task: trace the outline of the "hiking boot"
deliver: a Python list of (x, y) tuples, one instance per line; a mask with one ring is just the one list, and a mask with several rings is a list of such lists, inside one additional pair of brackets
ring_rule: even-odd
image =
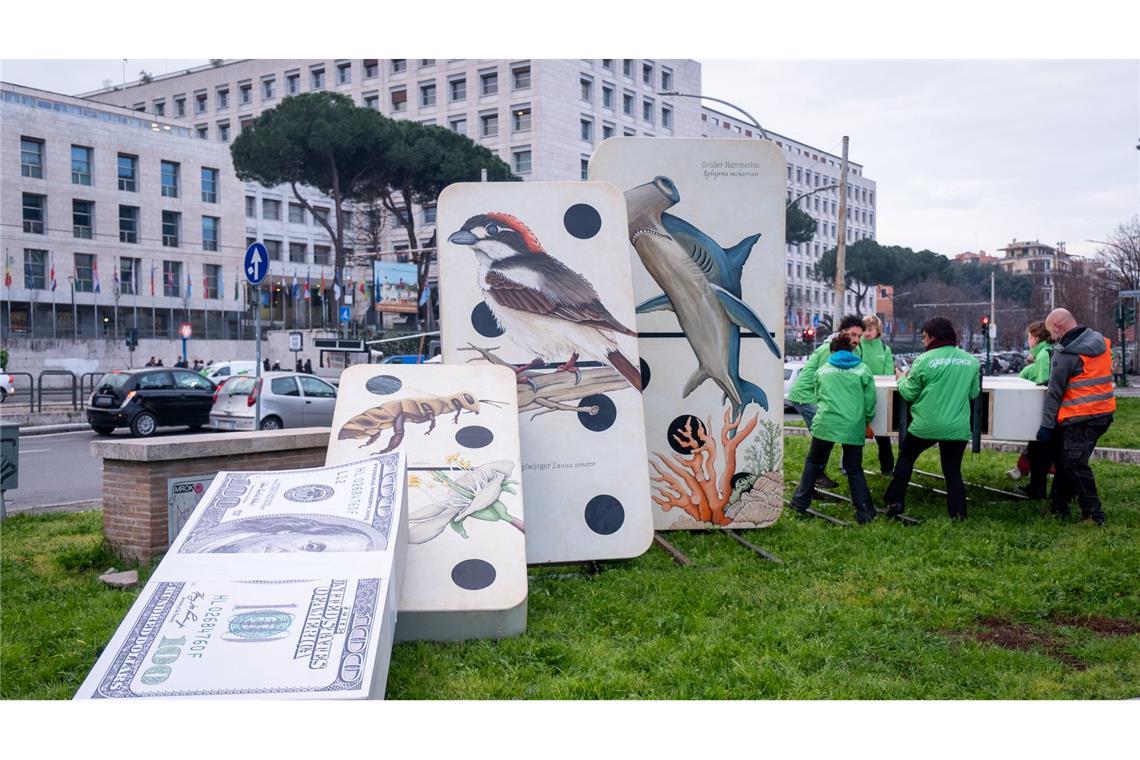
[(904, 513), (904, 505), (900, 503), (886, 505), (886, 516), (889, 518), (896, 518)]
[(838, 487), (839, 483), (831, 479), (825, 474), (820, 474), (815, 481), (815, 486), (830, 489)]
[(1102, 511), (1101, 513), (1087, 514), (1082, 515), (1080, 523), (1085, 524), (1094, 524), (1099, 527), (1103, 527), (1105, 523), (1105, 516)]
[(876, 518), (877, 514), (873, 508), (869, 508), (864, 510), (860, 510), (856, 512), (856, 520), (858, 524), (863, 525), (869, 524)]

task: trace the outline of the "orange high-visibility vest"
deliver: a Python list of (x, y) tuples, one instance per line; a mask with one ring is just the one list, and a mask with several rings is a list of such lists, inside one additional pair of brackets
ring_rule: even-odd
[(1113, 413), (1116, 407), (1111, 368), (1111, 341), (1105, 337), (1106, 350), (1098, 356), (1081, 356), (1083, 367), (1079, 374), (1071, 378), (1063, 395), (1057, 418), (1059, 424), (1071, 419)]

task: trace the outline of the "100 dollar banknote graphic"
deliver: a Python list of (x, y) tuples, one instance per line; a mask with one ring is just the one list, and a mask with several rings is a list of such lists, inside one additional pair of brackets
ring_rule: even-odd
[(333, 698), (368, 697), (377, 655), (386, 581), (380, 578), (344, 578), (327, 580), (153, 582), (148, 585), (79, 692), (77, 697), (108, 698), (238, 696)]
[(399, 472), (396, 455), (387, 455), (335, 466), (306, 470), (249, 473), (220, 472), (169, 551), (175, 554), (301, 552), (357, 552), (384, 551), (388, 546), (397, 505)]

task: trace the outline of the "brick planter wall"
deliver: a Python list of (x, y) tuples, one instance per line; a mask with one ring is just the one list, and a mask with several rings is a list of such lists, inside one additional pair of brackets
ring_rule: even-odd
[(103, 458), (103, 489), (104, 537), (115, 554), (125, 560), (143, 563), (163, 553), (168, 548), (168, 507), (167, 482), (169, 478), (213, 475), (222, 470), (237, 471), (305, 469), (324, 466), (329, 432), (328, 428), (307, 428), (298, 430), (264, 431), (257, 433), (212, 433), (169, 438), (92, 442), (92, 455)]

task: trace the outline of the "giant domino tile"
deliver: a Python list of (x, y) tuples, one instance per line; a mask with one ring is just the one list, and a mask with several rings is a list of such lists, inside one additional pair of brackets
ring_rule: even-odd
[[(642, 402), (637, 340), (619, 330), (593, 330), (572, 323), (574, 313), (603, 314), (595, 307), (584, 311), (564, 310), (567, 320), (502, 325), (493, 313), (492, 296), (483, 290), (492, 277), (471, 241), (501, 233), (508, 225), (519, 231), (513, 239), (526, 245), (521, 266), (508, 271), (514, 293), (535, 303), (566, 303), (561, 284), (546, 293), (527, 292), (545, 286), (542, 272), (559, 271), (559, 282), (573, 282), (576, 294), (595, 292), (602, 309), (620, 326), (633, 333), (635, 320), (623, 195), (611, 184), (592, 182), (462, 183), (450, 186), (439, 196), (438, 212), (442, 347), (444, 364), (475, 366), (495, 361), (521, 368), (539, 358), (542, 364), (519, 376), (519, 422), (523, 462), (523, 480), (527, 496), (527, 557), (532, 565), (635, 557), (647, 551), (653, 536)], [(576, 361), (582, 377), (558, 369), (576, 347), (609, 339), (625, 359), (605, 360), (585, 353)], [(562, 345), (545, 357), (538, 356), (533, 341)], [(565, 331), (584, 330), (567, 339)]]
[[(673, 310), (658, 310), (637, 314), (638, 345), (645, 382), (646, 436), (654, 485), (653, 519), (656, 530), (765, 527), (775, 522), (782, 510), (783, 479), (781, 447), (783, 362), (756, 332), (739, 329), (738, 377), (759, 386), (767, 396), (767, 410), (754, 402), (745, 406), (736, 424), (724, 418), (729, 409), (723, 389), (712, 379), (704, 379), (686, 396), (683, 391), (699, 366), (694, 351)], [(728, 249), (758, 235), (740, 272), (741, 299), (763, 321), (777, 347), (783, 347), (784, 285), (785, 158), (772, 142), (755, 140), (655, 138), (615, 138), (602, 142), (589, 161), (589, 179), (613, 183), (630, 199), (630, 227), (624, 247), (631, 261), (635, 298), (639, 305), (667, 290), (652, 277), (631, 240), (649, 235), (661, 239), (669, 236), (640, 220), (634, 195), (661, 178), (680, 199), (664, 207), (667, 214), (685, 221), (710, 240), (702, 247)], [(695, 261), (685, 278), (703, 278), (703, 267), (715, 281), (716, 256), (690, 245), (683, 251)], [(716, 452), (713, 477), (708, 479), (707, 462), (698, 461), (692, 451), (701, 438)], [(731, 363), (732, 343), (711, 348), (727, 368)], [(767, 446), (768, 454), (757, 459), (750, 455)], [(693, 489), (692, 481), (702, 481), (703, 489)], [(725, 472), (731, 457), (733, 469)]]
[(331, 465), (392, 450), (402, 451), (408, 458), (409, 544), (396, 640), (455, 640), (509, 636), (525, 632), (527, 591), (526, 552), (523, 501), (514, 372), (498, 366), (391, 365), (355, 365), (342, 373), (326, 461)]
[[(983, 378), (981, 394), (981, 416), (982, 438), (1011, 441), (1033, 441), (1041, 422), (1046, 392), (1045, 387), (1015, 376), (987, 376)], [(899, 432), (904, 399), (897, 393), (897, 380), (888, 376), (876, 376), (876, 414), (870, 426), (877, 437)]]

